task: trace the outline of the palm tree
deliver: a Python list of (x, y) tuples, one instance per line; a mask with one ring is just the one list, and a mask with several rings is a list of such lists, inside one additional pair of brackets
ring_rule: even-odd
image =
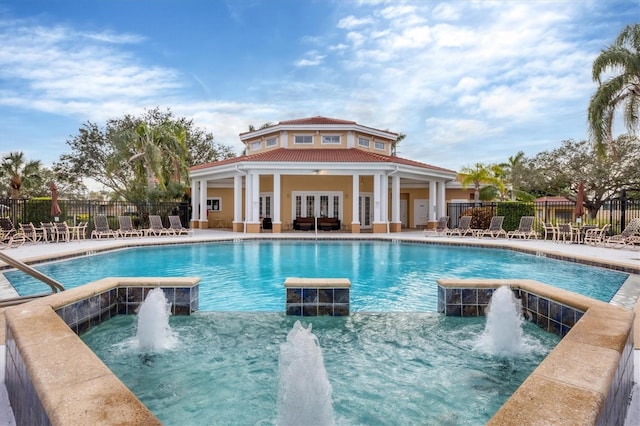
[(21, 191), (24, 184), (30, 181), (38, 179), (41, 171), (41, 162), (36, 160), (25, 162), (24, 156), (23, 152), (11, 152), (4, 157), (0, 166), (0, 174), (4, 177), (8, 177), (11, 190), (11, 198), (15, 199), (20, 198)]
[[(603, 155), (608, 145), (615, 154), (612, 131), (613, 119), (616, 111), (621, 109), (627, 129), (631, 135), (637, 134), (640, 117), (640, 24), (633, 24), (625, 27), (619, 35), (613, 45), (603, 50), (593, 63), (593, 79), (599, 85), (595, 93), (591, 98), (588, 110), (588, 122), (595, 147)], [(602, 78), (611, 76), (603, 83)]]
[(164, 190), (168, 182), (186, 183), (188, 174), (186, 162), (187, 156), (187, 133), (184, 127), (178, 124), (169, 122), (154, 126), (141, 121), (135, 128), (123, 131), (119, 136), (117, 143), (119, 155), (112, 158), (110, 168), (122, 167), (123, 163), (131, 165), (139, 186), (144, 185), (147, 193), (157, 187)]
[(468, 186), (473, 185), (475, 190), (474, 197), (474, 201), (477, 202), (480, 200), (480, 188), (481, 184), (489, 184), (498, 186), (501, 182), (495, 176), (491, 169), (481, 163), (476, 163), (474, 167), (467, 166), (462, 168), (460, 172), (461, 178), (461, 183), (464, 189), (468, 187)]

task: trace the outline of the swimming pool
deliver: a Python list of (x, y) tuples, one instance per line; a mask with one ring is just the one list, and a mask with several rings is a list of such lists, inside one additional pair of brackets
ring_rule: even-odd
[[(163, 276), (167, 277), (200, 276), (200, 311), (221, 311), (282, 312), (284, 308), (284, 280), (288, 277), (316, 277), (349, 278), (351, 282), (351, 310), (362, 312), (418, 312), (435, 311), (437, 307), (436, 278), (523, 278), (535, 280), (608, 302), (628, 277), (625, 273), (506, 250), (442, 245), (380, 241), (327, 241), (255, 240), (251, 241), (206, 243), (132, 248), (39, 265), (37, 269), (71, 288), (106, 277)], [(43, 284), (19, 271), (11, 271), (4, 274), (21, 295), (42, 293), (49, 290)]]

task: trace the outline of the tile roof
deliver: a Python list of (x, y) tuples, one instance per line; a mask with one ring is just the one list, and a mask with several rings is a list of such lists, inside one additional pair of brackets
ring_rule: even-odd
[(338, 125), (345, 124), (353, 125), (358, 124), (354, 121), (336, 119), (320, 116), (316, 116), (314, 117), (303, 118), (281, 121), (277, 124), (282, 125), (327, 125), (336, 124)]
[(210, 167), (215, 167), (223, 165), (245, 162), (282, 162), (305, 163), (382, 163), (399, 164), (440, 171), (456, 173), (455, 171), (419, 162), (395, 156), (389, 156), (366, 151), (357, 148), (321, 149), (296, 149), (279, 148), (248, 156), (240, 156), (233, 158), (191, 167), (190, 170), (198, 170)]

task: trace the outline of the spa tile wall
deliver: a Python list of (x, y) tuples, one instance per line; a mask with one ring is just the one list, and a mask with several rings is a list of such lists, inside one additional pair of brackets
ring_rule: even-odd
[[(135, 314), (138, 308), (146, 296), (154, 287), (143, 287), (131, 285), (131, 286), (114, 288), (97, 295), (82, 299), (56, 310), (56, 312), (76, 334), (81, 335), (92, 327), (118, 314)], [(162, 287), (164, 293), (172, 308), (172, 315), (188, 315), (198, 310), (198, 286), (192, 287)]]
[(286, 314), (296, 316), (345, 316), (349, 315), (350, 305), (348, 288), (330, 288), (326, 287), (318, 288), (301, 288), (291, 287), (286, 289)]
[(12, 408), (17, 425), (40, 425), (47, 426), (51, 424), (38, 395), (34, 387), (20, 352), (17, 349), (11, 330), (7, 327), (6, 333), (5, 385), (7, 389), (10, 404)]
[[(582, 316), (584, 312), (524, 290), (512, 289), (513, 293), (521, 302), (524, 317), (528, 320), (534, 322), (543, 329), (560, 336), (566, 335), (569, 331)], [(448, 316), (483, 316), (495, 289), (487, 288), (450, 288), (438, 286), (438, 312), (443, 313)]]

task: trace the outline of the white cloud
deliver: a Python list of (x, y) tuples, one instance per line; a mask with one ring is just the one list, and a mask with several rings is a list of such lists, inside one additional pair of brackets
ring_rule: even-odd
[(318, 51), (313, 50), (306, 53), (306, 58), (296, 61), (295, 65), (298, 67), (303, 67), (316, 66), (322, 63), (325, 56), (318, 53)]
[(347, 17), (340, 20), (337, 25), (338, 28), (350, 30), (350, 29), (372, 23), (373, 19), (369, 17), (361, 18), (357, 18), (352, 15)]
[(426, 130), (426, 138), (432, 143), (436, 145), (447, 146), (459, 144), (473, 138), (491, 136), (499, 135), (503, 130), (499, 127), (493, 127), (484, 121), (469, 119), (458, 119), (431, 117), (425, 120)]

